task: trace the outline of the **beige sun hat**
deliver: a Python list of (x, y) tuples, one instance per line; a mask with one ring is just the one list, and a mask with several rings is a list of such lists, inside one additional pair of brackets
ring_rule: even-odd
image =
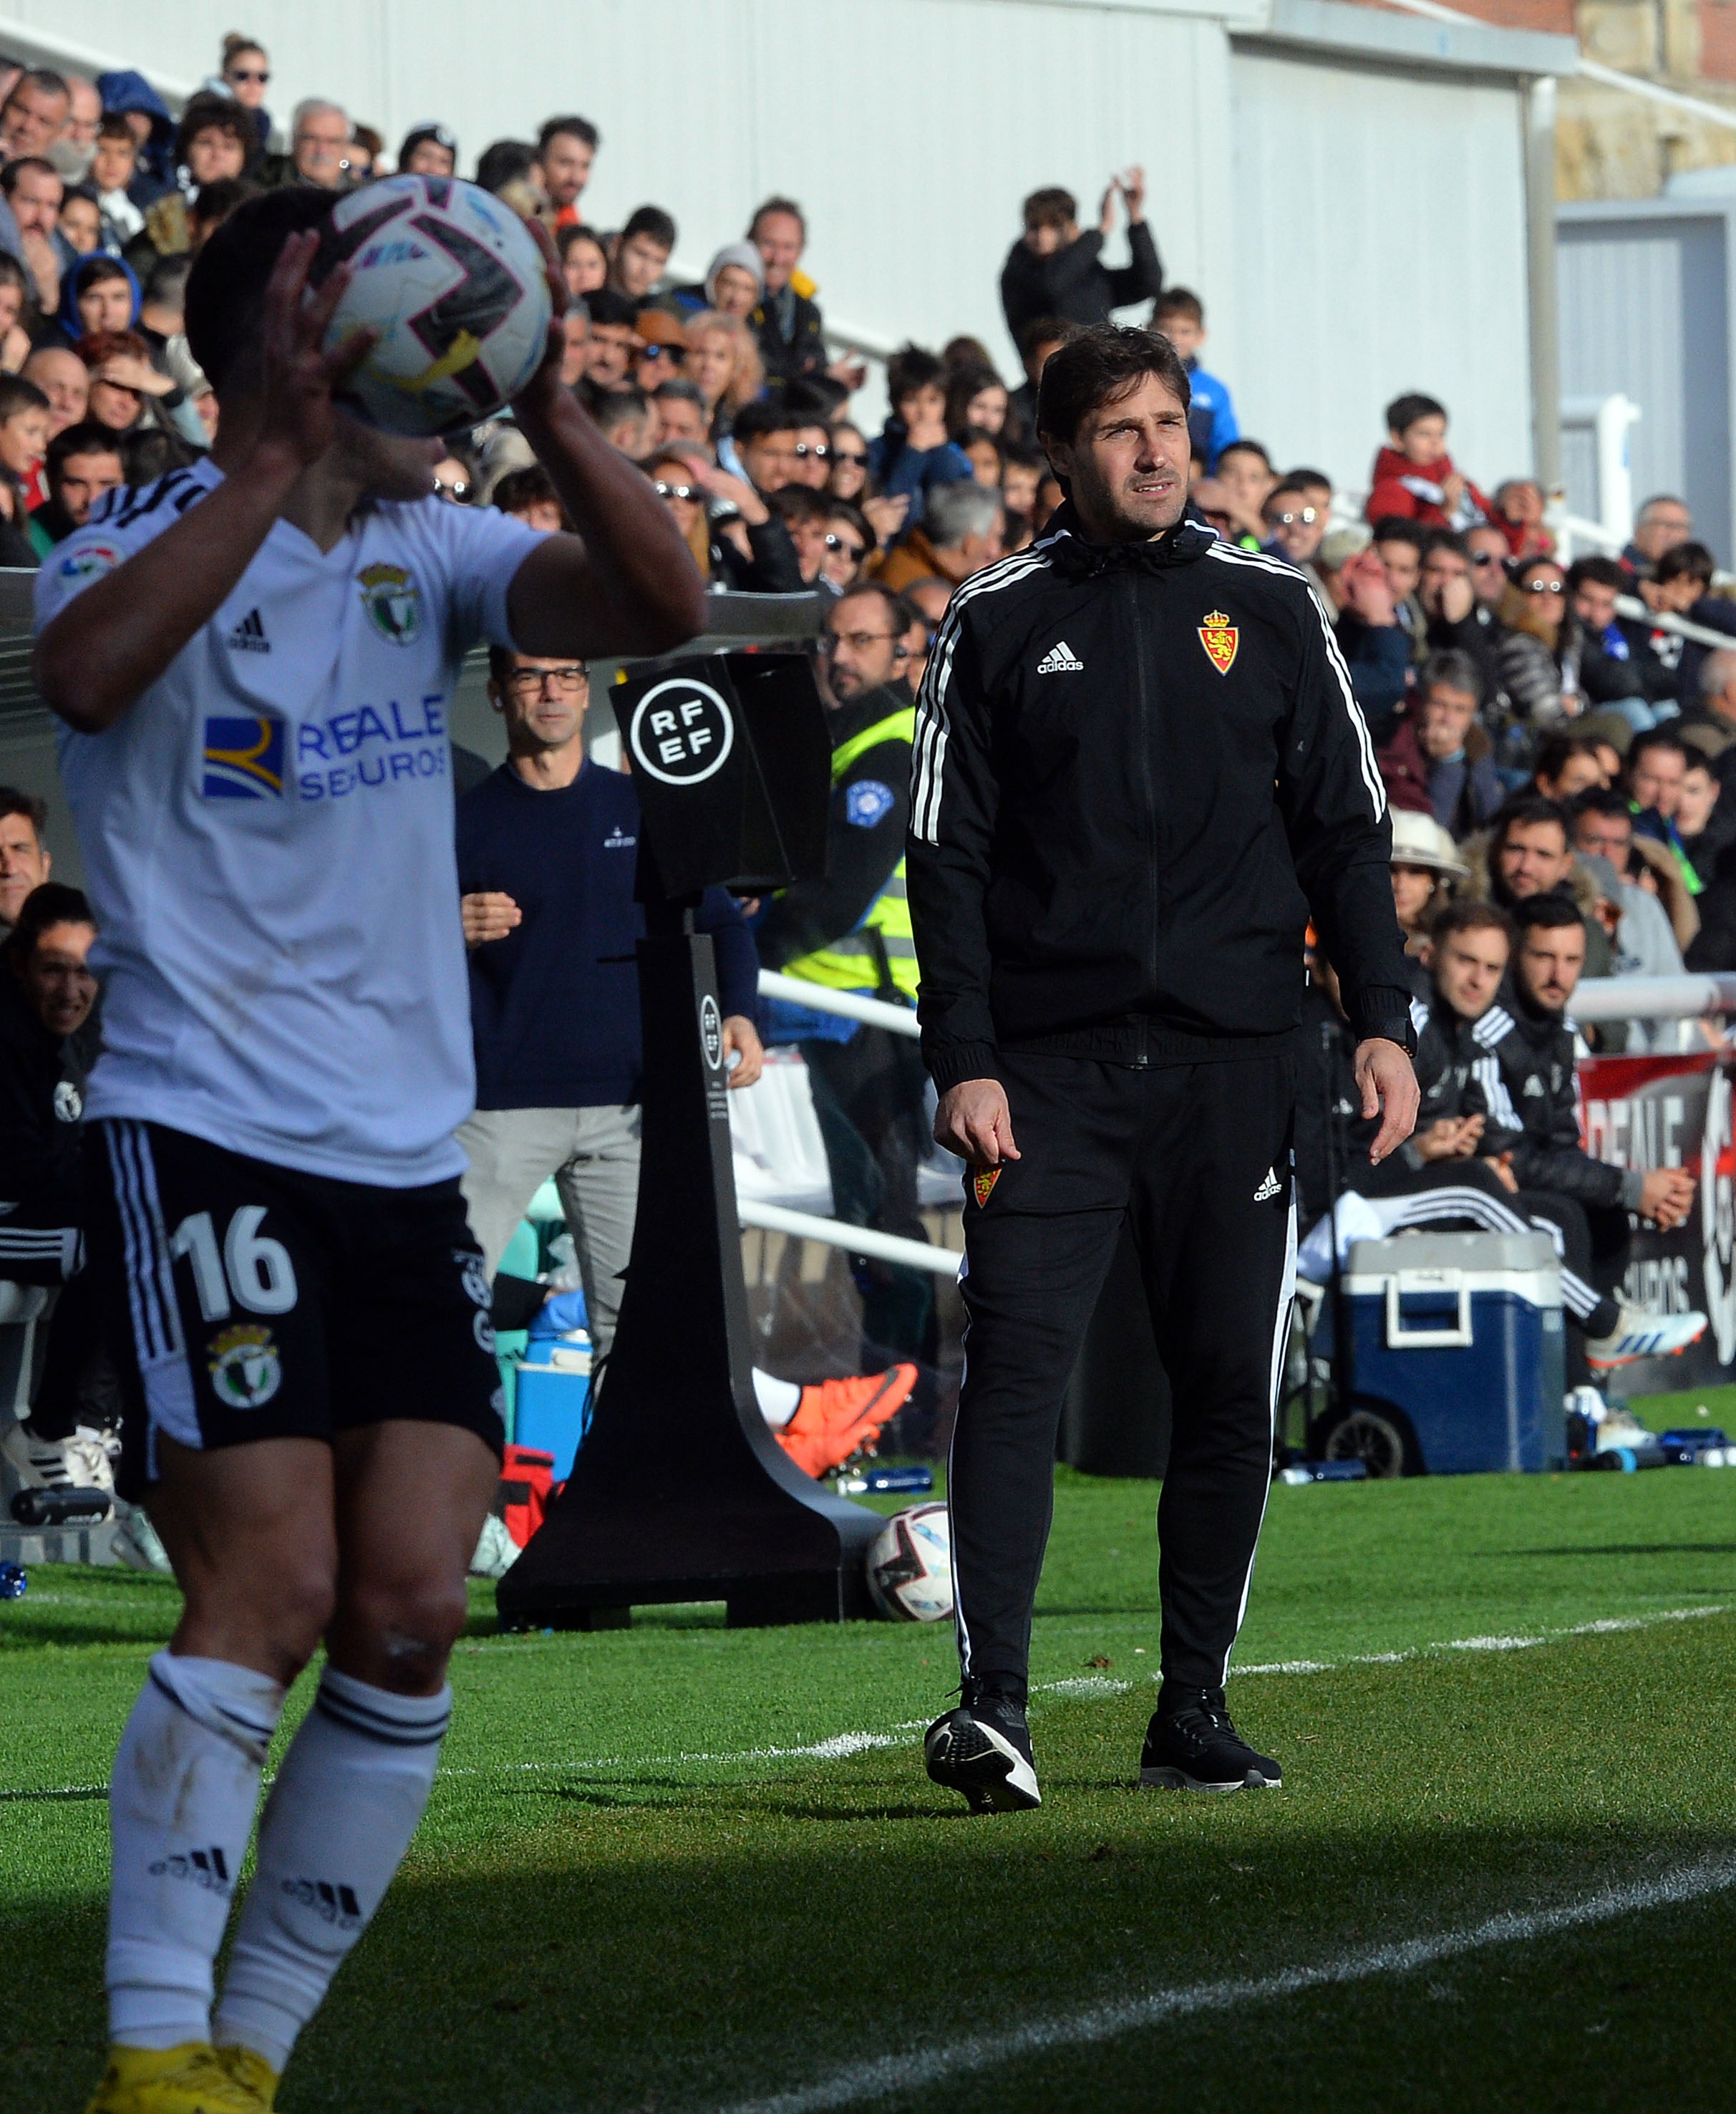
[(1469, 872), (1449, 833), (1430, 816), (1417, 811), (1391, 809), (1392, 862), (1427, 868), (1459, 879), (1464, 879)]

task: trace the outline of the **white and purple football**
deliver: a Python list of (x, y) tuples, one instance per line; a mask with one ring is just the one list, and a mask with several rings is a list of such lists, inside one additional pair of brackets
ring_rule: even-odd
[(867, 1555), (867, 1576), (872, 1598), (882, 1613), (895, 1619), (932, 1622), (950, 1618), (954, 1609), (954, 1590), (947, 1506), (937, 1500), (895, 1514), (871, 1544)]
[(311, 275), (316, 284), (341, 263), (353, 274), (328, 327), (326, 345), (336, 350), (362, 327), (377, 332), (377, 342), (342, 387), (346, 408), (393, 435), (428, 437), (462, 430), (491, 416), (525, 386), (543, 356), (552, 309), (542, 253), (521, 217), (495, 196), (462, 180), (403, 173), (364, 185), (341, 199), (332, 215)]

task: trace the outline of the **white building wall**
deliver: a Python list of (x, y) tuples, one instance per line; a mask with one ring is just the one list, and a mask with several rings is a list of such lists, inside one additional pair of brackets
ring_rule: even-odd
[(1317, 464), (1340, 485), (1366, 492), (1385, 404), (1403, 391), (1421, 390), (1440, 399), (1450, 412), (1449, 447), (1459, 465), (1487, 490), (1505, 476), (1529, 472), (1532, 455), (1520, 98), (1514, 84), (1454, 75), (1431, 76), (1243, 47), (1232, 59), (1235, 270), (1241, 344), (1254, 351), (1230, 372), (1244, 431), (1264, 442), (1280, 464)]

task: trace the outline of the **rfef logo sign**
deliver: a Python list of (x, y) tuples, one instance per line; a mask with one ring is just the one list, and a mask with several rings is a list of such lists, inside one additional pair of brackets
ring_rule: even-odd
[(634, 766), (665, 784), (680, 788), (696, 785), (712, 776), (727, 759), (735, 742), (734, 717), (722, 697), (709, 684), (678, 676), (655, 684), (639, 700), (632, 714), (627, 739)]

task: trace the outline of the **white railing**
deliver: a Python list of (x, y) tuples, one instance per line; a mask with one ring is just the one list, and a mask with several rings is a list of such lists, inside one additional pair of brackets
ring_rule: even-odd
[(760, 995), (876, 1026), (912, 1039), (918, 1038), (920, 1031), (914, 1012), (902, 1006), (762, 970), (758, 982)]
[(1624, 1020), (1686, 1018), (1736, 1012), (1736, 975), (1723, 973), (1684, 974), (1680, 976), (1604, 977), (1582, 981), (1575, 990), (1569, 1010), (1576, 1021), (1593, 1023)]
[(741, 1224), (781, 1233), (793, 1238), (811, 1240), (950, 1279), (956, 1278), (962, 1257), (960, 1251), (921, 1242), (755, 1200), (738, 1198), (737, 1211)]

